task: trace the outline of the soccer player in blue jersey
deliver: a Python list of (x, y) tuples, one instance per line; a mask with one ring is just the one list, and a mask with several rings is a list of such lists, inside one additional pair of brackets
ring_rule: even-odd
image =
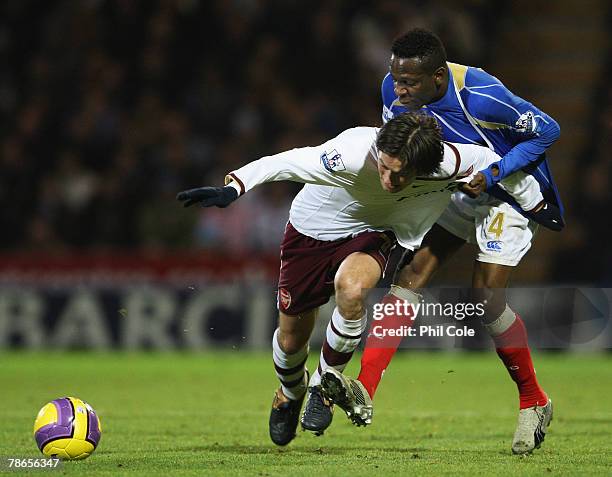
[[(436, 117), (447, 141), (487, 146), (503, 158), (479, 172), (465, 190), (475, 199), (461, 192), (455, 193), (449, 206), (425, 238), (420, 249), (400, 263), (391, 292), (384, 300), (391, 302), (401, 299), (418, 303), (417, 290), (427, 285), (435, 271), (466, 243), (475, 243), (480, 249), (474, 265), (472, 284), (474, 300), (486, 302), (484, 326), (494, 341), (497, 352), (519, 390), (519, 419), (512, 445), (513, 453), (528, 453), (540, 446), (552, 416), (552, 403), (537, 381), (528, 345), (526, 330), (522, 320), (507, 304), (505, 292), (512, 271), (529, 249), (537, 228), (536, 221), (558, 231), (563, 227), (563, 208), (546, 161), (545, 151), (559, 138), (560, 128), (552, 118), (527, 101), (513, 94), (496, 78), (481, 69), (448, 62), (443, 44), (436, 35), (426, 30), (414, 29), (396, 39), (391, 48), (390, 72), (383, 78), (382, 89), (384, 122), (405, 111), (421, 110)], [(323, 388), (329, 397), (345, 410), (354, 423), (364, 425), (370, 422), (371, 415), (361, 409), (359, 395), (365, 390), (372, 397), (401, 339), (386, 341), (385, 348), (366, 345), (358, 380), (352, 380), (331, 369), (323, 375)], [(538, 182), (546, 200), (553, 206), (524, 211), (497, 186), (500, 180), (526, 174)], [(387, 316), (388, 326), (396, 326), (401, 317)], [(556, 216), (550, 209), (556, 207)], [(486, 190), (487, 194), (475, 195)]]

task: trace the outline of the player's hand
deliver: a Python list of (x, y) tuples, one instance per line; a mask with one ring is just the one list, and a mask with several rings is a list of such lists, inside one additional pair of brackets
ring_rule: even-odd
[(487, 183), (485, 176), (479, 171), (470, 182), (462, 184), (459, 189), (467, 195), (472, 198), (478, 197), (481, 193), (485, 191)]
[(542, 226), (554, 231), (561, 231), (566, 225), (560, 210), (556, 205), (542, 201), (537, 207), (526, 213), (526, 216)]
[(223, 187), (204, 187), (192, 189), (180, 192), (177, 195), (177, 200), (183, 202), (184, 207), (188, 207), (199, 202), (202, 207), (209, 207), (214, 206), (224, 208), (234, 201), (238, 198), (238, 193), (236, 189), (230, 186)]

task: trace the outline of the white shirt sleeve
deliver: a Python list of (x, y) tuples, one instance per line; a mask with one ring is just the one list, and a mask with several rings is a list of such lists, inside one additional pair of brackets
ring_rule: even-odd
[[(517, 171), (499, 182), (500, 187), (515, 199), (520, 207), (525, 211), (529, 211), (535, 208), (540, 202), (544, 200), (537, 180), (532, 176), (522, 171)], [(461, 157), (461, 162), (457, 176), (459, 182), (468, 182), (481, 170), (486, 168), (491, 164), (500, 160), (500, 156), (490, 149), (482, 146), (453, 143)]]
[(261, 158), (229, 173), (225, 179), (226, 184), (235, 187), (241, 195), (258, 185), (269, 182), (288, 180), (297, 182), (331, 186), (344, 187), (354, 184), (357, 176), (373, 147), (376, 136), (376, 128), (359, 127), (347, 130), (335, 138), (319, 146), (298, 148)]
[(507, 192), (514, 198), (524, 211), (530, 211), (544, 200), (539, 184), (535, 178), (531, 175), (520, 170), (511, 174), (500, 181), (499, 186)]

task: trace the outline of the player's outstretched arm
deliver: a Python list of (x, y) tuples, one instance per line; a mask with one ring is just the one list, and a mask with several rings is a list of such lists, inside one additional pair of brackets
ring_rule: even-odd
[(340, 187), (352, 187), (371, 154), (376, 135), (376, 129), (369, 127), (359, 127), (346, 130), (334, 138), (319, 146), (297, 148), (261, 158), (229, 173), (226, 177), (226, 185), (235, 186), (239, 191), (240, 196), (257, 186), (266, 183), (278, 181), (290, 181), (311, 184)]
[(238, 198), (238, 192), (233, 186), (227, 186), (223, 187), (204, 187), (196, 188), (180, 192), (177, 195), (177, 200), (181, 201), (185, 208), (198, 203), (203, 207), (209, 207), (214, 206), (222, 208), (226, 207)]
[(347, 130), (336, 137), (319, 146), (297, 148), (259, 159), (229, 173), (225, 178), (225, 187), (201, 187), (180, 192), (176, 197), (186, 207), (199, 203), (203, 207), (226, 207), (239, 197), (255, 187), (265, 183), (279, 181), (290, 181), (340, 187), (350, 187), (354, 185), (355, 179), (368, 157), (377, 133), (374, 128), (362, 127)]

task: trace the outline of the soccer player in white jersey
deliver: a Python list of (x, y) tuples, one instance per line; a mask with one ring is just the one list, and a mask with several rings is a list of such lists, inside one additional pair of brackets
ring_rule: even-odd
[[(506, 303), (505, 291), (512, 271), (528, 251), (537, 228), (536, 221), (558, 231), (563, 225), (561, 201), (546, 161), (545, 151), (559, 136), (559, 126), (551, 117), (527, 101), (513, 94), (496, 78), (481, 69), (448, 62), (443, 45), (437, 36), (425, 30), (414, 29), (396, 39), (391, 49), (390, 71), (382, 81), (383, 121), (406, 111), (418, 110), (438, 118), (445, 140), (458, 143), (481, 144), (495, 150), (501, 157), (499, 161), (480, 171), (464, 190), (471, 193), (487, 190), (488, 194), (472, 199), (460, 192), (454, 194), (450, 205), (424, 239), (422, 247), (401, 264), (394, 281), (396, 290), (402, 289), (409, 301), (418, 302), (416, 291), (426, 286), (436, 270), (467, 242), (478, 245), (478, 254), (474, 266), (472, 288), (476, 301), (487, 299), (483, 323), (493, 340), (498, 354), (519, 390), (519, 418), (511, 449), (516, 454), (528, 453), (540, 446), (552, 417), (552, 402), (538, 383), (531, 357), (525, 327), (521, 319)], [(368, 424), (354, 409), (357, 405), (350, 388), (363, 388), (373, 397), (381, 378), (401, 340), (387, 340), (384, 347), (366, 346), (357, 382), (330, 371), (329, 378), (333, 391), (327, 395), (347, 411), (357, 424)], [(496, 185), (500, 179), (524, 181), (526, 172), (529, 180), (537, 181), (549, 206), (531, 210), (498, 199), (505, 195)], [(396, 326), (399, 318), (389, 316), (389, 320)], [(397, 300), (397, 293), (391, 293), (386, 299)]]
[[(291, 180), (306, 184), (293, 201), (281, 248), (281, 264), (278, 291), (279, 324), (272, 339), (274, 368), (281, 384), (274, 397), (269, 423), (270, 438), (278, 445), (286, 445), (294, 438), (304, 395), (308, 396), (301, 422), (304, 429), (321, 434), (332, 421), (332, 404), (322, 396), (320, 382), (322, 373), (330, 367), (342, 372), (358, 344), (367, 323), (362, 290), (374, 287), (384, 272), (389, 254), (396, 241), (410, 251), (418, 248), (424, 236), (448, 204), (453, 190), (472, 179), (474, 172), (500, 159), (495, 153), (483, 147), (442, 142), (436, 119), (416, 112), (397, 115), (381, 128), (359, 127), (347, 130), (321, 146), (299, 148), (262, 158), (228, 174), (225, 187), (206, 187), (180, 192), (177, 197), (186, 206), (198, 203), (204, 206), (225, 207), (257, 185), (272, 181)], [(327, 328), (318, 368), (309, 379), (305, 366), (309, 350), (309, 341), (318, 309), (334, 292), (337, 304)], [(522, 205), (537, 204), (543, 200), (538, 188), (527, 182), (523, 187), (514, 187), (514, 196)]]

